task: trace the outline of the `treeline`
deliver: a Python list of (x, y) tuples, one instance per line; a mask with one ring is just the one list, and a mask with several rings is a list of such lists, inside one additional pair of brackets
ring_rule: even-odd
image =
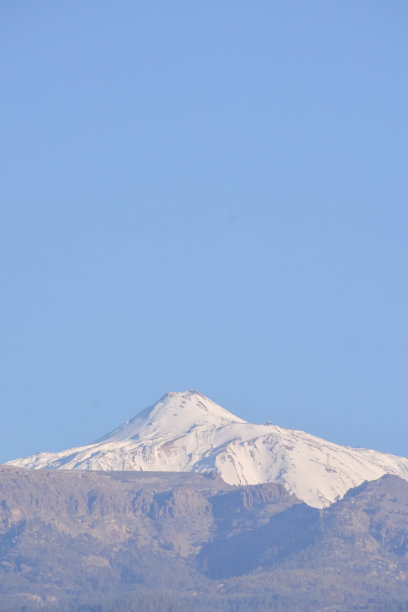
[[(36, 609), (40, 609), (44, 612), (95, 612), (220, 612), (257, 612), (290, 610), (294, 612), (317, 609), (314, 605), (321, 607), (324, 602), (322, 598), (316, 599), (312, 597), (305, 599), (304, 594), (297, 596), (293, 594), (289, 597), (281, 597), (271, 594), (256, 596), (233, 595), (225, 596), (198, 596), (186, 598), (163, 594), (144, 593), (136, 595), (112, 599), (105, 601), (83, 603), (76, 605), (71, 602), (66, 608), (62, 605), (39, 608), (25, 604), (11, 608), (2, 608), (0, 595), (0, 609), (5, 609), (9, 612), (32, 612)], [(347, 610), (347, 612), (408, 612), (408, 600), (400, 601), (394, 598), (373, 600), (369, 601), (356, 597), (354, 602), (347, 606), (339, 602), (337, 610)]]

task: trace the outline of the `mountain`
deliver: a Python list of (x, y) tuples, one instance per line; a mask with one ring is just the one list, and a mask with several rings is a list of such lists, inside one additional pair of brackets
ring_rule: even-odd
[(351, 490), (339, 501), (322, 510), (308, 506), (287, 493), (282, 485), (273, 483), (245, 486), (230, 486), (214, 474), (160, 472), (105, 472), (58, 470), (30, 470), (0, 465), (0, 609), (9, 612), (41, 610), (64, 612), (119, 612), (133, 610), (152, 612), (262, 612), (266, 610), (300, 612), (348, 612), (362, 610), (379, 612), (408, 610), (408, 482), (389, 474)]
[(393, 474), (408, 479), (408, 459), (365, 449), (346, 447), (329, 442), (304, 432), (282, 428), (276, 425), (249, 423), (229, 412), (196, 391), (186, 391), (182, 393), (168, 393), (156, 403), (99, 440), (92, 444), (55, 453), (44, 452), (8, 462), (12, 466), (39, 469), (63, 469), (109, 471), (141, 471), (217, 472), (226, 483), (233, 485), (248, 485), (272, 482), (281, 483), (289, 493), (311, 506), (318, 508), (325, 507), (342, 497), (350, 489), (367, 480), (374, 480), (385, 474)]

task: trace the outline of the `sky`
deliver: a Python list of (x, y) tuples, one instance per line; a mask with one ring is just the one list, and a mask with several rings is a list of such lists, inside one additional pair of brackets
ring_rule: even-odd
[(0, 5), (0, 412), (0, 462), (42, 451), (55, 451), (92, 442), (170, 391), (196, 389), (244, 419), (304, 430), (337, 443), (365, 447), (408, 456), (408, 290), (407, 286), (408, 160), (408, 4), (403, 1), (221, 1), (139, 0), (65, 2), (5, 0)]

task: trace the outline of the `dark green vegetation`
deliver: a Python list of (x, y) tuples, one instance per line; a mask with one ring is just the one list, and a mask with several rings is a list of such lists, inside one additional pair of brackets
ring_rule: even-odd
[(58, 471), (32, 471), (0, 466), (0, 610), (77, 610), (97, 612), (138, 610), (166, 612), (217, 610), (234, 612), (253, 610), (299, 611), (408, 610), (408, 482), (389, 475), (351, 490), (343, 499), (322, 512), (307, 506), (288, 494), (280, 485), (271, 484), (243, 487), (230, 487), (216, 477), (193, 474), (155, 473), (105, 473)]

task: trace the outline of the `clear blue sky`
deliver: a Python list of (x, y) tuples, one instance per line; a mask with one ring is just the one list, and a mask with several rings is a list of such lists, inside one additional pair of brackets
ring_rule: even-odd
[(408, 4), (404, 1), (211, 1), (140, 1), (28, 2), (3, 0), (0, 9), (1, 154), (0, 165), (0, 357), (1, 461), (43, 450), (57, 450), (93, 441), (171, 390), (197, 389), (245, 419), (303, 429), (336, 442), (408, 455), (408, 291), (407, 286), (408, 232), (408, 36)]

